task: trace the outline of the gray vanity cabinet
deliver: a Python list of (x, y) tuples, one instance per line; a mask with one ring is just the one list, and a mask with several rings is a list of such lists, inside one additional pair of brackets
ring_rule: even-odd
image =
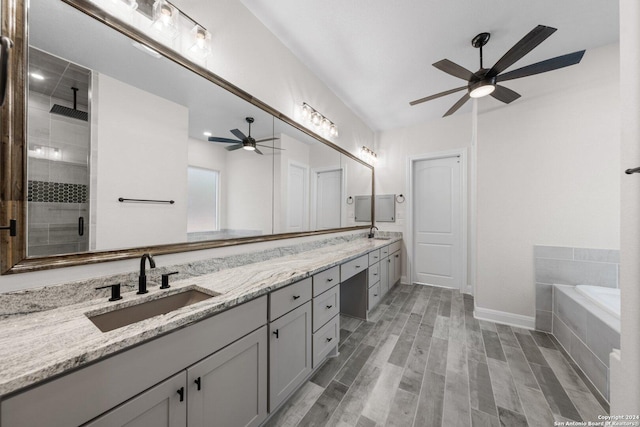
[(390, 256), (390, 259), (392, 259), (393, 269), (393, 275), (391, 275), (391, 276), (393, 280), (391, 286), (392, 286), (400, 280), (401, 276), (401, 252), (398, 250)]
[(387, 293), (391, 287), (389, 277), (389, 268), (390, 260), (388, 256), (385, 256), (380, 262), (380, 277), (381, 291), (383, 295)]
[(305, 380), (312, 370), (312, 301), (307, 302), (290, 312), (276, 319), (269, 324), (269, 337), (270, 341), (269, 356), (269, 370), (270, 374), (269, 383), (269, 410), (273, 411)]
[(140, 427), (146, 426), (163, 427), (187, 427), (186, 372), (183, 371), (146, 391), (85, 425), (85, 427), (111, 427), (115, 426)]
[[(188, 411), (188, 427), (202, 427), (214, 424), (221, 427), (247, 427), (258, 426), (267, 416), (267, 327), (264, 326), (252, 333), (187, 369)], [(155, 426), (158, 424), (146, 424)]]

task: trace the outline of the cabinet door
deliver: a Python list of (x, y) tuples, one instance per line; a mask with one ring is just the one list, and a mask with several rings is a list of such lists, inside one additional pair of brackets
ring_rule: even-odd
[(400, 280), (401, 276), (401, 263), (400, 250), (393, 255), (394, 263), (394, 284), (398, 282)]
[(388, 288), (390, 289), (395, 283), (395, 267), (394, 256), (393, 254), (389, 256), (388, 261)]
[(311, 302), (307, 302), (302, 306), (270, 323), (269, 328), (270, 346), (269, 408), (272, 412), (312, 371), (312, 354), (311, 350), (312, 332)]
[(387, 293), (389, 289), (389, 258), (385, 256), (380, 262), (380, 277), (381, 291), (383, 295)]
[(267, 417), (267, 326), (259, 329), (203, 360), (187, 370), (189, 399), (188, 400), (188, 427), (202, 427), (212, 425), (223, 427), (258, 426)]
[(149, 426), (160, 427), (186, 427), (187, 423), (186, 380), (186, 373), (183, 371), (135, 397), (85, 425), (89, 427), (117, 427), (121, 426), (132, 427), (145, 427)]

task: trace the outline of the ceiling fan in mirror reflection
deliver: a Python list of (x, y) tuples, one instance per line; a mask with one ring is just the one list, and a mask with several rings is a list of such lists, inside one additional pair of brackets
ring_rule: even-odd
[(229, 131), (238, 139), (236, 140), (228, 138), (212, 136), (208, 137), (208, 141), (229, 144), (235, 144), (224, 148), (229, 151), (233, 151), (242, 148), (248, 151), (253, 151), (257, 154), (262, 155), (264, 154), (256, 147), (272, 148), (270, 149), (285, 150), (278, 147), (261, 144), (260, 143), (280, 139), (275, 137), (259, 139), (258, 141), (251, 136), (251, 125), (254, 121), (254, 117), (246, 117), (245, 119), (249, 126), (248, 137), (238, 129), (233, 129)]

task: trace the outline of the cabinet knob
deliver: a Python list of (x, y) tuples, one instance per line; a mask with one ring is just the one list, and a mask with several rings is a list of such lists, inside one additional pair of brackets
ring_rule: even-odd
[(375, 273), (372, 275), (376, 276), (379, 274)]
[(300, 298), (300, 295), (294, 295), (293, 298), (293, 300), (296, 300)]
[(358, 265), (356, 265), (355, 268), (360, 268), (360, 266)]
[(330, 337), (325, 340), (328, 342), (332, 341), (332, 339), (334, 338)]
[(328, 282), (332, 282), (333, 280), (333, 278), (328, 278), (327, 280)]
[(276, 337), (278, 340), (279, 336), (279, 331), (277, 328), (274, 332), (273, 330), (273, 333)]
[(201, 389), (201, 377), (198, 377), (198, 378), (194, 380), (195, 385), (196, 383), (197, 389), (199, 392)]
[(374, 294), (374, 297), (377, 297), (378, 295), (379, 294)]
[(177, 390), (177, 392), (179, 396), (179, 401), (182, 402), (184, 401), (184, 387), (181, 387), (181, 388)]
[(326, 309), (330, 309), (334, 306), (331, 305), (328, 305), (327, 304)]

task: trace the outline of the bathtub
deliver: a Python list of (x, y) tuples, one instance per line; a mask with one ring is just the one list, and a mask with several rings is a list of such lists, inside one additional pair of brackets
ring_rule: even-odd
[(552, 333), (558, 341), (604, 398), (608, 400), (609, 396), (608, 380), (609, 376), (609, 361), (612, 350), (620, 348), (620, 293), (618, 289), (605, 287), (581, 285), (576, 286), (555, 284), (553, 288), (553, 314)]
[(620, 308), (621, 304), (620, 289), (597, 286), (581, 285), (576, 286), (576, 291), (590, 299), (594, 303), (604, 310), (618, 319), (620, 319)]

